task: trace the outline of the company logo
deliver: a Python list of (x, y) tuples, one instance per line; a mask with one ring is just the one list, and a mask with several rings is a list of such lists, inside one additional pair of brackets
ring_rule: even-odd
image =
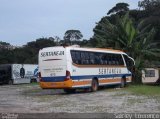
[(41, 57), (52, 56), (59, 56), (64, 55), (64, 51), (55, 51), (51, 52), (43, 52), (41, 53)]

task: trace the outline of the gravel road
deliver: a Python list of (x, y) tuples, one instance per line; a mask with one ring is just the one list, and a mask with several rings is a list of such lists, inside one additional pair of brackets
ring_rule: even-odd
[(66, 94), (61, 90), (55, 90), (51, 89), (47, 90), (43, 90), (37, 85), (28, 84), (24, 84), (22, 85), (0, 85), (0, 112), (3, 113), (9, 112), (10, 113), (48, 113), (53, 112), (58, 113), (56, 112), (73, 113), (137, 113), (135, 112), (142, 113), (159, 113), (160, 111), (160, 100), (156, 98), (152, 98), (145, 96), (139, 96), (133, 95), (129, 92), (126, 91), (122, 89), (110, 88), (101, 89), (100, 91), (94, 92), (90, 92), (78, 91), (77, 93), (73, 94)]

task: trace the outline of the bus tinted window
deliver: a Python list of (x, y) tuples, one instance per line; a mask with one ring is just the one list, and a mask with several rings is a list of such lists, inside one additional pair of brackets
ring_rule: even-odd
[(124, 65), (124, 64), (121, 54), (117, 54), (105, 53), (96, 52), (84, 51), (77, 51), (71, 50), (71, 55), (73, 62), (74, 63), (82, 65)]
[(94, 53), (90, 52), (89, 54), (88, 52), (90, 64), (95, 64), (94, 55)]

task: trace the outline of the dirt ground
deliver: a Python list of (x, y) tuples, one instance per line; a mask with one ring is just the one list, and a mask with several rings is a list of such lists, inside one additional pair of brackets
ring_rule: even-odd
[(55, 89), (47, 90), (43, 90), (37, 85), (28, 84), (24, 84), (22, 85), (0, 85), (0, 112), (3, 113), (9, 112), (10, 113), (48, 113), (53, 112), (58, 113), (56, 112), (73, 113), (137, 113), (135, 112), (142, 113), (159, 113), (160, 111), (160, 100), (155, 98), (151, 98), (143, 96), (139, 96), (133, 95), (130, 93), (121, 89), (111, 88), (106, 88), (96, 92), (88, 92), (78, 91), (77, 93), (73, 94), (66, 94), (61, 90), (53, 90)]

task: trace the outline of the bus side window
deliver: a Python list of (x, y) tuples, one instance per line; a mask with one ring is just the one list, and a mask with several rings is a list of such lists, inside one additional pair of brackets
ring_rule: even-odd
[(75, 51), (71, 51), (71, 56), (73, 63), (76, 63), (76, 52)]
[(82, 52), (80, 52), (80, 57), (82, 66), (84, 63), (84, 53)]
[(109, 63), (109, 57), (108, 56), (110, 55), (106, 54), (105, 53), (104, 61), (105, 65), (108, 65)]
[(90, 64), (89, 63), (88, 58), (88, 53), (86, 52), (81, 52), (81, 62), (82, 60), (81, 64), (86, 65)]
[(101, 59), (100, 58), (100, 54), (99, 53), (95, 53), (95, 64), (98, 65), (100, 64)]
[(122, 60), (122, 55), (118, 55), (118, 61), (119, 65), (124, 65), (123, 58)]
[(85, 60), (85, 64), (88, 65), (89, 63), (89, 53), (87, 52), (84, 53)]
[(94, 55), (94, 53), (90, 52), (89, 55), (89, 60), (90, 64), (95, 64)]
[(115, 62), (115, 54), (112, 54), (112, 65), (113, 65), (117, 64)]
[(76, 51), (76, 55), (74, 56), (76, 56), (76, 60), (77, 64), (81, 64), (81, 62), (80, 51)]
[(108, 54), (108, 64), (111, 65), (112, 65), (112, 58), (111, 54)]
[(103, 59), (103, 54), (105, 53), (100, 53), (99, 56), (100, 62), (99, 60), (100, 65), (103, 65), (104, 64)]
[(106, 54), (104, 52), (101, 57), (103, 64), (104, 65), (108, 64), (107, 63), (106, 58)]
[(118, 62), (118, 55), (116, 53), (115, 58), (115, 65), (116, 65), (120, 64)]

